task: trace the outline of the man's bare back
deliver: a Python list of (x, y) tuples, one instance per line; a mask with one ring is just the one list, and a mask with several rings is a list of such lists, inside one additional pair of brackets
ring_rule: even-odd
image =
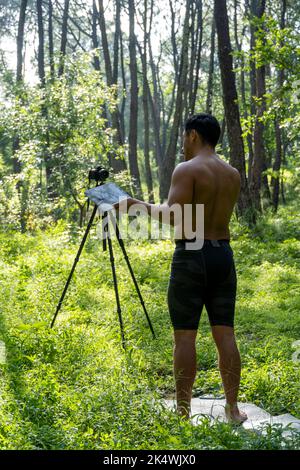
[(239, 195), (241, 182), (239, 172), (215, 154), (201, 156), (201, 154), (194, 157), (187, 162), (184, 162), (187, 171), (192, 171), (194, 181), (193, 204), (204, 204), (204, 239), (230, 239), (229, 223), (235, 205)]

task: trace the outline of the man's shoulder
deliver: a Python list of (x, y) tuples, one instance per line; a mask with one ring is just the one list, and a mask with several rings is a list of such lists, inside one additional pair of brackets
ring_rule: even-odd
[(231, 164), (227, 162), (223, 159), (221, 159), (218, 155), (219, 160), (221, 160), (223, 164), (226, 168), (232, 175), (236, 180), (240, 180), (241, 178), (239, 170), (231, 165)]
[(191, 180), (201, 182), (208, 179), (210, 175), (210, 171), (205, 162), (197, 161), (197, 162), (192, 159), (187, 161), (182, 162), (177, 165), (174, 171), (175, 178), (185, 178), (185, 180)]
[(185, 173), (189, 173), (191, 174), (195, 172), (196, 170), (201, 169), (205, 169), (207, 165), (206, 164), (205, 162), (197, 161), (193, 160), (195, 159), (190, 159), (190, 160), (178, 163), (175, 168), (175, 171)]
[(231, 166), (233, 176), (236, 180), (237, 181), (240, 183), (241, 183), (241, 176), (239, 170), (234, 167)]
[(178, 163), (175, 168), (175, 170), (179, 171), (183, 171), (185, 169), (189, 168), (189, 161), (184, 161), (179, 163)]
[(232, 184), (236, 189), (237, 192), (239, 192), (241, 188), (241, 176), (239, 170), (234, 167), (230, 165), (231, 178)]
[(189, 166), (189, 161), (185, 161), (177, 164), (174, 170), (174, 174), (175, 176), (192, 175), (193, 168), (192, 170), (192, 168), (190, 164)]

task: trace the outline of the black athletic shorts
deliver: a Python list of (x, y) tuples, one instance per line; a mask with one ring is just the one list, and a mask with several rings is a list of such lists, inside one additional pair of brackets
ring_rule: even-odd
[(172, 324), (174, 329), (197, 329), (204, 304), (205, 305), (211, 326), (218, 325), (234, 326), (234, 317), (237, 281), (233, 252), (228, 240), (211, 240), (205, 239), (202, 249), (185, 249), (185, 240), (176, 240), (176, 245), (172, 261), (168, 289), (168, 306)]

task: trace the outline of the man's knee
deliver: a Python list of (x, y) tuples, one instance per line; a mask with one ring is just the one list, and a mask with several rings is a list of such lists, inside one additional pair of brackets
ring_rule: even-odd
[(174, 330), (174, 335), (175, 345), (177, 346), (183, 344), (194, 344), (196, 339), (197, 331), (198, 330)]
[(211, 327), (212, 334), (215, 342), (217, 346), (221, 346), (229, 343), (234, 344), (235, 342), (235, 337), (234, 328), (230, 326), (220, 325), (216, 325)]

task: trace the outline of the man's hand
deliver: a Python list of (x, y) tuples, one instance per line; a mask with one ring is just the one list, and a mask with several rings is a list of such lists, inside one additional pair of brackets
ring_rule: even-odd
[(113, 203), (113, 208), (119, 213), (127, 213), (130, 206), (136, 202), (136, 200), (135, 199), (131, 197), (127, 197), (127, 198), (122, 199), (118, 202), (114, 204)]

